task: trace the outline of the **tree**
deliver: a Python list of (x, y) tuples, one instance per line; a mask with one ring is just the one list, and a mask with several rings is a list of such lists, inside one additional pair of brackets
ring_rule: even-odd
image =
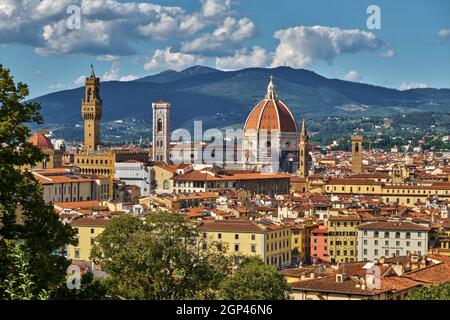
[(219, 295), (222, 299), (229, 300), (283, 300), (289, 297), (290, 288), (285, 279), (277, 270), (274, 266), (266, 265), (258, 256), (244, 258), (235, 273), (224, 279), (220, 286)]
[(36, 285), (33, 281), (33, 277), (31, 272), (29, 259), (24, 251), (21, 249), (19, 244), (17, 244), (13, 241), (10, 240), (5, 242), (6, 258), (11, 262), (7, 265), (13, 269), (7, 275), (0, 287), (3, 294), (3, 299), (12, 300), (17, 300), (48, 299), (48, 292), (44, 290), (35, 295), (36, 289)]
[(416, 290), (408, 297), (408, 300), (450, 300), (450, 283), (446, 283), (448, 284), (438, 285), (440, 286), (423, 287)]
[[(34, 285), (32, 294), (35, 296), (43, 290), (49, 290), (59, 285), (65, 279), (65, 271), (69, 263), (60, 253), (68, 243), (74, 243), (74, 230), (68, 225), (63, 225), (54, 211), (52, 206), (45, 203), (43, 199), (41, 186), (29, 171), (23, 168), (32, 166), (45, 158), (39, 149), (29, 143), (30, 130), (27, 124), (33, 123), (41, 124), (43, 120), (39, 112), (40, 104), (24, 101), (29, 93), (27, 85), (21, 83), (15, 84), (9, 70), (0, 65), (0, 232), (0, 264), (4, 268), (0, 268), (0, 283), (19, 273), (8, 257), (8, 247), (5, 241), (12, 240), (21, 242), (20, 249), (27, 258)], [(5, 293), (0, 292), (0, 298)]]
[(98, 263), (108, 275), (105, 281), (110, 294), (113, 298), (126, 299), (208, 299), (213, 298), (218, 287), (223, 278), (229, 273), (232, 260), (225, 255), (225, 248), (217, 243), (210, 242), (201, 235), (195, 223), (178, 214), (164, 212), (150, 215), (144, 220), (128, 214), (113, 218), (107, 225), (103, 233), (98, 236), (91, 255), (93, 260)]

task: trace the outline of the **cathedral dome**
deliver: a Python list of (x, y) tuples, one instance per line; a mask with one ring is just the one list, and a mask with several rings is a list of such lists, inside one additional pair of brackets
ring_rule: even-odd
[(281, 132), (290, 132), (297, 133), (297, 124), (289, 108), (280, 100), (278, 98), (276, 94), (276, 88), (273, 83), (273, 79), (271, 76), (267, 90), (267, 94), (265, 98), (254, 107), (247, 119), (244, 126), (244, 132), (248, 130), (265, 130), (269, 131), (274, 130), (278, 130)]
[(54, 150), (54, 147), (50, 140), (42, 133), (38, 133), (40, 132), (34, 134), (29, 138), (28, 142), (42, 150)]

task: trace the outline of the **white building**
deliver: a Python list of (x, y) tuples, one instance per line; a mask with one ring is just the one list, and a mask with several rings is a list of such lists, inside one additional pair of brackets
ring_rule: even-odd
[(124, 162), (115, 162), (115, 178), (120, 179), (128, 185), (138, 186), (140, 189), (140, 196), (149, 196), (153, 190), (152, 185), (152, 178), (153, 172), (152, 167), (145, 163), (139, 161), (133, 160), (129, 160)]
[(407, 221), (400, 221), (369, 222), (358, 226), (358, 261), (366, 261), (376, 259), (380, 257), (403, 256), (408, 255), (408, 253), (422, 255), (426, 254), (428, 249), (429, 229), (428, 227)]
[(103, 201), (108, 199), (109, 179), (107, 176), (93, 175), (82, 175), (75, 172), (68, 168), (57, 168), (53, 169), (38, 169), (31, 171), (37, 181), (41, 184), (43, 193), (43, 198), (46, 203), (54, 202), (68, 202), (91, 201)]

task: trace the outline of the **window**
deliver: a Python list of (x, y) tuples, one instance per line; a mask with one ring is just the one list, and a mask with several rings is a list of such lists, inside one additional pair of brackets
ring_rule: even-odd
[(220, 233), (216, 236), (218, 236), (218, 239), (222, 239), (222, 234)]
[(377, 238), (379, 237), (379, 232), (377, 231), (374, 232), (374, 237)]
[(384, 234), (384, 238), (389, 238), (389, 232), (385, 232)]
[(80, 254), (79, 249), (75, 249), (74, 252), (75, 259), (79, 259), (80, 258)]
[(234, 249), (235, 252), (238, 252), (239, 250), (239, 244), (235, 244)]
[(420, 232), (417, 233), (417, 234), (419, 238), (422, 237), (422, 233)]
[(256, 237), (253, 233), (251, 236), (252, 241), (253, 240), (257, 239), (256, 238)]
[(90, 241), (91, 246), (95, 244), (95, 238), (91, 238)]
[(406, 232), (406, 238), (409, 239), (411, 238), (411, 233), (410, 232)]
[(251, 252), (255, 253), (256, 251), (256, 245), (252, 244), (251, 247)]
[(158, 119), (157, 122), (157, 132), (162, 132), (163, 128), (163, 124), (162, 119)]
[(94, 227), (93, 229), (92, 227), (90, 233), (93, 234), (95, 233)]
[(239, 238), (239, 234), (235, 234), (235, 239), (238, 240)]
[(400, 232), (396, 232), (395, 235), (395, 236), (398, 240), (400, 237)]

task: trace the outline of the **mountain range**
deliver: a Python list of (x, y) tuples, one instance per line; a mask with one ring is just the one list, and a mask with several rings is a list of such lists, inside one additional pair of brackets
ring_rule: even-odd
[[(216, 127), (220, 128), (236, 124), (242, 124), (251, 110), (265, 95), (269, 77), (273, 75), (279, 98), (290, 108), (297, 120), (303, 117), (311, 117), (329, 115), (370, 115), (386, 116), (394, 114), (417, 111), (426, 112), (450, 112), (450, 89), (440, 89), (426, 88), (401, 91), (395, 89), (355, 82), (327, 78), (308, 70), (286, 67), (270, 68), (250, 68), (233, 71), (222, 71), (207, 67), (197, 66), (180, 71), (169, 70), (129, 82), (110, 81), (101, 83), (101, 94), (103, 101), (103, 121), (108, 121), (131, 118), (144, 119), (151, 123), (151, 107), (152, 101), (164, 99), (172, 104), (171, 122), (173, 128), (185, 127), (190, 129), (194, 120), (202, 120), (205, 128)], [(84, 87), (61, 91), (34, 98), (43, 105), (41, 111), (47, 124), (73, 124), (81, 122), (81, 100), (84, 96)]]

